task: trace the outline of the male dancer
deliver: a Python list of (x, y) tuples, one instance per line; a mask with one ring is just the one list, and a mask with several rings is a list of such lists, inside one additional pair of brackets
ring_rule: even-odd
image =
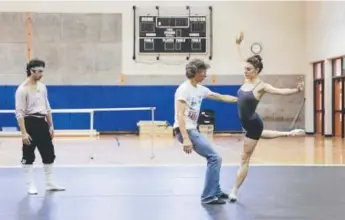
[(37, 194), (37, 190), (33, 178), (33, 163), (35, 159), (35, 148), (37, 147), (42, 159), (44, 166), (46, 185), (47, 190), (56, 191), (61, 191), (66, 190), (58, 186), (53, 182), (52, 173), (52, 166), (55, 159), (54, 145), (53, 145), (52, 141), (54, 134), (54, 129), (51, 111), (46, 86), (39, 81), (42, 78), (45, 65), (44, 61), (37, 59), (33, 59), (27, 63), (26, 71), (27, 73), (27, 78), (17, 89), (15, 95), (15, 101), (16, 117), (21, 131), (23, 144), (22, 149), (22, 159), (21, 161), (24, 171), (28, 188), (28, 192), (30, 195)]
[(196, 59), (189, 62), (186, 66), (186, 72), (187, 80), (178, 87), (175, 93), (175, 115), (174, 130), (176, 137), (183, 146), (184, 151), (189, 154), (191, 153), (193, 149), (201, 156), (207, 159), (207, 168), (204, 189), (201, 198), (201, 202), (205, 204), (225, 204), (224, 199), (229, 199), (228, 195), (222, 192), (219, 182), (222, 159), (220, 155), (213, 149), (210, 142), (198, 130), (197, 125), (202, 99), (207, 98), (220, 101), (232, 103), (236, 102), (238, 98), (228, 95), (223, 95), (213, 92), (206, 87), (199, 84), (206, 78), (206, 72), (209, 67), (210, 66), (200, 59)]

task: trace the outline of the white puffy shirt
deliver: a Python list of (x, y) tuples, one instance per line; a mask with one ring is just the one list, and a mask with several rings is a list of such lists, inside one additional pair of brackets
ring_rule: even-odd
[(27, 85), (27, 81), (26, 81), (20, 85), (17, 89), (15, 95), (15, 106), (16, 118), (21, 118), (34, 113), (39, 113), (45, 115), (46, 115), (51, 112), (51, 109), (50, 104), (48, 99), (48, 95), (46, 86), (42, 83), (41, 82), (37, 82), (37, 89), (32, 88)]

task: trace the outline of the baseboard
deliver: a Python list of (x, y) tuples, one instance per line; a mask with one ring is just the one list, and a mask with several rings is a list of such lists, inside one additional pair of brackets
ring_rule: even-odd
[[(139, 132), (137, 131), (107, 131), (103, 132), (99, 132), (100, 135), (139, 135)], [(213, 133), (217, 135), (222, 135), (229, 134), (229, 135), (233, 134), (237, 135), (235, 134), (242, 134), (245, 132), (241, 131), (216, 131)]]
[(218, 134), (241, 134), (245, 132), (241, 131), (216, 131), (213, 133)]
[(101, 136), (102, 135), (139, 135), (138, 131), (108, 131), (104, 132), (99, 132)]
[(333, 136), (333, 134), (325, 134), (324, 136), (328, 138), (334, 137)]
[(306, 135), (314, 135), (316, 133), (312, 132), (306, 132)]

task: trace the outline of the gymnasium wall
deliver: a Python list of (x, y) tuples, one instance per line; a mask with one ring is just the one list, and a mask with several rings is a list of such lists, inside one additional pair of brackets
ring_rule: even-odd
[[(209, 61), (212, 67), (209, 72), (210, 77), (204, 82), (213, 90), (234, 95), (243, 81), (243, 63), (239, 60), (234, 42), (235, 37), (239, 31), (245, 31), (245, 40), (243, 46), (244, 54), (249, 56), (251, 43), (258, 42), (263, 45), (264, 70), (261, 75), (263, 79), (279, 87), (295, 87), (298, 76), (305, 75), (305, 2), (299, 2), (168, 2), (164, 1), (154, 2), (149, 5), (145, 2), (38, 2), (0, 2), (0, 23), (4, 30), (0, 36), (0, 65), (4, 67), (0, 69), (1, 92), (6, 98), (0, 102), (0, 109), (14, 109), (13, 98), (15, 87), (25, 79), (24, 69), (27, 58), (28, 39), (32, 48), (30, 57), (38, 57), (47, 61), (47, 69), (43, 81), (48, 85), (52, 108), (138, 107), (143, 106), (157, 106), (157, 120), (166, 120), (173, 123), (173, 95), (177, 85), (185, 79), (184, 74), (185, 56), (161, 56), (158, 62), (155, 57), (137, 56), (136, 60), (132, 60), (133, 42), (133, 23), (132, 6), (136, 5), (139, 13), (155, 13), (154, 6), (159, 5), (162, 13), (172, 14), (183, 13), (186, 5), (190, 5), (193, 13), (207, 13), (207, 7), (211, 5), (214, 11), (213, 24), (213, 59)], [(302, 102), (304, 93), (287, 97), (269, 96), (264, 98), (258, 109), (265, 121), (268, 128), (287, 129)], [(150, 114), (135, 112), (107, 113), (96, 114), (95, 128), (103, 131), (136, 130), (136, 121), (149, 119)], [(238, 120), (236, 106), (206, 101), (202, 107), (216, 109), (216, 131), (240, 131), (241, 127)], [(55, 127), (64, 129), (79, 128), (88, 128), (88, 115), (55, 115)], [(15, 124), (15, 120), (3, 114), (0, 118), (1, 127)], [(26, 12), (31, 12), (31, 38), (28, 38)], [(299, 119), (299, 127), (304, 127), (304, 111)]]
[[(325, 61), (325, 134), (332, 134), (332, 82), (331, 62), (330, 59), (345, 55), (345, 2), (341, 1), (308, 1), (306, 4), (306, 53), (307, 60), (306, 65), (306, 97), (313, 97), (313, 81), (312, 62), (321, 61)], [(314, 103), (312, 98), (306, 100), (306, 121), (305, 125), (308, 132), (313, 132), (314, 128), (314, 119), (313, 117)]]

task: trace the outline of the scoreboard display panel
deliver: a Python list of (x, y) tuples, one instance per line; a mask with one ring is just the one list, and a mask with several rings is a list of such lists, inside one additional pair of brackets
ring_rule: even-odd
[(139, 52), (142, 53), (206, 53), (207, 32), (206, 29), (206, 16), (139, 16)]

